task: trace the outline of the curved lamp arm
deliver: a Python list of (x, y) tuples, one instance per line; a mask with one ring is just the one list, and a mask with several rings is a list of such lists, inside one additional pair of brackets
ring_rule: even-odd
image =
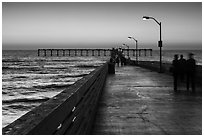
[(143, 16), (143, 20), (152, 19), (159, 25), (161, 25), (161, 22), (158, 22), (155, 18), (147, 16)]

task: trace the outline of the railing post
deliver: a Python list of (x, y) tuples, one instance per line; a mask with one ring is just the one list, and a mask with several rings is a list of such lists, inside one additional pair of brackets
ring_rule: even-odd
[(133, 56), (135, 56), (135, 49), (133, 49)]
[(44, 56), (46, 56), (46, 49), (44, 49)]
[(38, 56), (40, 56), (40, 49), (38, 49)]
[(65, 50), (63, 48), (63, 56), (65, 56)]
[(75, 56), (77, 56), (77, 49), (75, 49)]
[(92, 56), (94, 56), (94, 50), (92, 50)]
[(83, 49), (79, 50), (81, 51), (81, 56), (83, 56)]
[(50, 49), (51, 55), (52, 57), (52, 49)]
[(144, 49), (145, 55), (146, 57), (146, 49)]
[(59, 54), (59, 50), (57, 50), (57, 57)]
[(86, 56), (88, 56), (88, 48), (86, 51)]
[(98, 56), (100, 56), (100, 49), (98, 49)]

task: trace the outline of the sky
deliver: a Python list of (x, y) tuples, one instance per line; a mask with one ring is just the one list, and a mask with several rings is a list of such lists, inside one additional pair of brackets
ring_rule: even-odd
[(169, 50), (176, 49), (174, 50), (183, 49), (202, 49), (202, 2), (118, 2), (79, 2), (75, 3), (71, 2), (2, 2), (2, 50), (15, 50), (19, 49), (26, 50), (31, 50), (41, 48), (106, 48), (119, 47), (126, 43), (131, 48), (135, 48), (135, 42), (127, 38), (131, 36), (138, 40), (138, 48), (147, 48), (158, 49), (159, 34), (159, 25), (153, 20), (143, 20), (142, 16), (150, 16), (155, 18), (159, 22), (161, 22), (162, 30), (163, 49)]

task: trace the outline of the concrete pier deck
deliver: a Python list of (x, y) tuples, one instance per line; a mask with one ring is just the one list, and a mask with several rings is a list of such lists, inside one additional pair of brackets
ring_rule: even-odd
[(130, 134), (139, 135), (198, 135), (202, 134), (202, 104), (201, 87), (196, 89), (198, 94), (194, 95), (187, 93), (184, 86), (178, 94), (173, 91), (173, 80), (172, 76), (155, 72), (145, 69), (139, 67), (131, 66), (125, 66), (123, 67), (116, 67), (116, 74), (108, 76), (101, 99), (100, 99), (92, 134), (97, 135), (132, 135)]

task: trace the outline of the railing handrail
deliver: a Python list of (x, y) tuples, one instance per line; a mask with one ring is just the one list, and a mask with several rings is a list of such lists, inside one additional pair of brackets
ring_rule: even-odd
[(40, 135), (45, 134), (85, 134), (89, 132), (91, 125), (91, 121), (93, 121), (95, 111), (98, 99), (102, 90), (108, 70), (108, 63), (106, 63), (93, 71), (88, 75), (84, 77), (67, 88), (57, 95), (46, 102), (43, 103), (39, 106), (24, 115), (9, 125), (4, 128), (2, 133), (5, 134), (23, 135), (24, 134), (36, 134)]

